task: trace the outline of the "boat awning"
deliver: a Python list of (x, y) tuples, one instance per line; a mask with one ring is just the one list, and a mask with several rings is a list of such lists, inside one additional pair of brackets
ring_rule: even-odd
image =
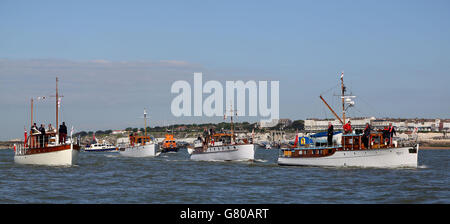
[[(316, 138), (325, 137), (327, 136), (327, 132), (321, 132), (317, 133), (309, 136), (312, 138)], [(335, 135), (340, 134), (343, 132), (341, 131), (336, 131), (332, 134)]]

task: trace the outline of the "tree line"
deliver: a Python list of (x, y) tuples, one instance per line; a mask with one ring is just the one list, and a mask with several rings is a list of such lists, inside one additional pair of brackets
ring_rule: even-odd
[[(214, 123), (192, 124), (176, 124), (168, 126), (163, 126), (147, 127), (147, 132), (201, 132), (207, 129), (213, 128), (215, 130), (231, 130), (231, 124), (226, 122), (222, 122), (220, 123)], [(234, 123), (234, 127), (235, 131), (250, 132), (253, 130), (256, 132), (263, 132), (269, 130), (283, 130), (287, 131), (304, 130), (304, 120), (295, 120), (289, 125), (279, 124), (273, 127), (263, 128), (258, 127), (257, 123), (242, 122)], [(94, 134), (98, 136), (104, 135), (108, 135), (112, 134), (113, 130), (98, 130), (96, 131), (82, 131), (75, 134), (75, 136), (91, 136)], [(146, 130), (143, 128), (129, 127), (124, 130), (128, 133), (140, 132), (144, 132)]]

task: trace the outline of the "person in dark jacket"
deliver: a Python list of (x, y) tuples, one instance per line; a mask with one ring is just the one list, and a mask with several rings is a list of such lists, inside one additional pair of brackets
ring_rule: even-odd
[(383, 138), (383, 142), (386, 144), (389, 139), (389, 129), (386, 125), (382, 131)]
[(46, 143), (45, 137), (46, 139), (45, 127), (42, 123), (40, 129), (39, 127), (40, 137), (40, 143), (39, 143), (41, 148), (44, 147), (45, 147), (45, 141)]
[(370, 148), (369, 147), (369, 143), (371, 128), (369, 124), (370, 123), (366, 123), (366, 126), (363, 132), (363, 143), (366, 149)]
[(67, 128), (65, 124), (65, 122), (63, 122), (61, 126), (60, 124), (59, 133), (59, 142), (60, 144), (64, 144), (66, 142), (67, 132)]
[(395, 133), (396, 136), (396, 132), (394, 126), (393, 127), (391, 122), (389, 125), (389, 144), (392, 144), (392, 139)]
[(327, 138), (328, 146), (331, 146), (332, 144), (333, 136), (334, 132), (334, 128), (332, 124), (331, 123), (330, 121), (329, 124), (327, 134)]

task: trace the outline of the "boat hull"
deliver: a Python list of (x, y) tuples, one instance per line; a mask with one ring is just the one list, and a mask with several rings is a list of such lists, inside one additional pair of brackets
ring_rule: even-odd
[(119, 151), (120, 155), (128, 157), (152, 157), (160, 155), (158, 151), (159, 147), (157, 144), (147, 144), (142, 146), (126, 147), (123, 151)]
[(254, 160), (255, 148), (253, 144), (247, 144), (243, 145), (219, 146), (210, 147), (204, 152), (198, 152), (192, 151), (190, 159), (198, 161), (245, 161)]
[(106, 148), (104, 149), (84, 149), (85, 152), (114, 152), (118, 150), (115, 148)]
[(66, 149), (56, 151), (39, 153), (20, 155), (14, 155), (14, 162), (20, 164), (42, 165), (57, 166), (69, 166), (77, 164), (79, 151), (78, 149), (74, 149), (72, 145)]
[(376, 167), (385, 168), (408, 167), (416, 168), (418, 164), (418, 146), (414, 147), (406, 147), (382, 149), (346, 151), (337, 151), (332, 155), (324, 157), (309, 158), (289, 157), (278, 157), (278, 165), (309, 166), (318, 166), (341, 167)]
[(163, 153), (174, 152), (178, 152), (179, 150), (179, 148), (164, 148), (160, 151)]

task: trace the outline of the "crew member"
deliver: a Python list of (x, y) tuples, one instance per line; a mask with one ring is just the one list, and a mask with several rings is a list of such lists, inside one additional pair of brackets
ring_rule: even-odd
[(41, 148), (44, 147), (45, 147), (46, 140), (44, 139), (46, 139), (45, 132), (45, 128), (44, 124), (41, 124), (40, 128), (39, 129), (40, 134), (41, 132), (40, 137), (40, 141), (39, 143)]
[(348, 134), (346, 133), (351, 133), (352, 131), (351, 122), (349, 119), (348, 123), (343, 126), (344, 132), (344, 133)]
[(366, 123), (366, 126), (363, 132), (363, 143), (366, 149), (370, 148), (369, 147), (369, 143), (371, 128), (369, 124), (370, 123)]
[(382, 131), (383, 135), (383, 136), (384, 141), (383, 141), (386, 145), (386, 143), (389, 139), (389, 129), (386, 125)]
[(67, 128), (65, 124), (65, 122), (63, 122), (61, 126), (60, 124), (59, 133), (59, 143), (65, 144), (64, 143), (66, 142), (67, 132)]
[(334, 132), (334, 128), (332, 124), (331, 123), (330, 121), (329, 123), (328, 130), (327, 134), (328, 146), (331, 146), (332, 144), (333, 136)]
[(396, 132), (394, 126), (393, 127), (391, 122), (389, 125), (389, 142), (390, 146), (392, 143), (392, 139), (395, 133), (396, 136)]

